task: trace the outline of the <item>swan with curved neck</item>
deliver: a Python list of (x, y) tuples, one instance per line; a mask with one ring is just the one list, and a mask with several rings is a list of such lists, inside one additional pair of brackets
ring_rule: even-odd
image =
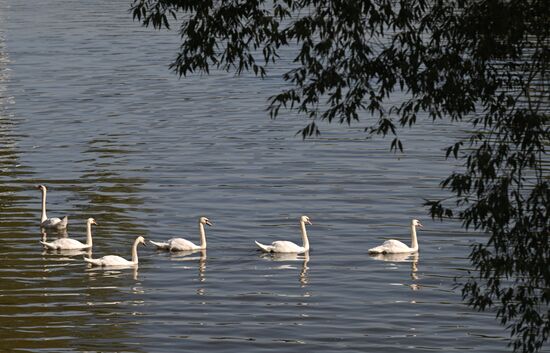
[(96, 266), (109, 267), (124, 267), (137, 266), (138, 262), (137, 245), (141, 244), (145, 245), (145, 240), (143, 236), (138, 236), (135, 240), (132, 247), (132, 259), (133, 260), (129, 261), (119, 256), (115, 255), (109, 255), (96, 259), (88, 258), (84, 257), (84, 260), (92, 265)]
[(46, 199), (47, 189), (45, 185), (37, 185), (36, 188), (41, 190), (42, 194), (42, 202), (41, 217), (40, 226), (44, 228), (50, 228), (63, 229), (67, 227), (68, 222), (68, 218), (66, 215), (63, 219), (57, 218), (48, 218), (46, 212)]
[(98, 225), (93, 218), (88, 218), (87, 223), (87, 236), (85, 244), (77, 240), (69, 238), (61, 238), (51, 242), (41, 241), (40, 242), (46, 248), (50, 250), (77, 250), (90, 249), (92, 246), (92, 240), (91, 225)]
[(419, 220), (413, 219), (410, 225), (411, 243), (410, 247), (398, 240), (392, 239), (385, 241), (382, 245), (372, 248), (368, 250), (369, 253), (390, 254), (406, 253), (410, 253), (417, 252), (419, 249), (416, 231), (416, 227), (423, 227)]
[(150, 241), (151, 244), (155, 245), (158, 249), (172, 251), (183, 251), (202, 250), (206, 249), (207, 244), (205, 230), (204, 225), (212, 226), (212, 224), (208, 218), (204, 217), (199, 217), (199, 227), (200, 245), (197, 245), (186, 239), (182, 238), (172, 238), (165, 242), (160, 242)]
[(292, 242), (288, 241), (275, 241), (270, 245), (265, 245), (255, 241), (256, 245), (264, 252), (273, 253), (293, 253), (300, 254), (309, 251), (309, 242), (306, 229), (306, 224), (311, 225), (312, 224), (308, 216), (303, 215), (300, 219), (300, 225), (302, 237), (303, 245), (304, 246), (300, 246)]

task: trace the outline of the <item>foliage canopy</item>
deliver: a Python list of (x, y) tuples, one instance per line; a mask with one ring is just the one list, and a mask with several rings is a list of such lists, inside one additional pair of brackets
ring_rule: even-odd
[[(262, 78), (266, 75), (270, 64), (278, 60), (281, 49), (288, 47), (296, 49), (295, 67), (283, 75), (290, 87), (270, 97), (268, 110), (274, 119), (281, 109), (289, 109), (309, 118), (309, 123), (301, 131), (304, 138), (319, 133), (318, 120), (346, 123), (369, 119), (366, 130), (369, 134), (394, 135), (390, 149), (402, 150), (403, 146), (397, 135), (398, 127), (414, 125), (418, 117), (427, 115), (432, 119), (447, 119), (470, 123), (471, 136), (447, 148), (447, 155), (463, 162), (463, 171), (454, 173), (441, 183), (443, 187), (453, 192), (452, 200), (427, 200), (432, 217), (458, 217), (466, 229), (471, 227), (488, 233), (488, 242), (473, 247), (470, 256), (475, 272), (463, 282), (463, 298), (477, 310), (495, 309), (497, 317), (510, 328), (514, 351), (531, 352), (541, 349), (550, 334), (550, 226), (548, 210), (550, 203), (547, 148), (550, 142), (549, 116), (550, 96), (548, 73), (550, 58), (550, 7), (547, 0), (280, 0), (133, 0), (132, 15), (144, 25), (162, 29), (177, 21), (183, 43), (171, 68), (182, 76), (196, 72), (207, 73), (213, 68), (241, 73), (247, 70)], [(398, 104), (389, 99), (397, 92), (406, 96)]]

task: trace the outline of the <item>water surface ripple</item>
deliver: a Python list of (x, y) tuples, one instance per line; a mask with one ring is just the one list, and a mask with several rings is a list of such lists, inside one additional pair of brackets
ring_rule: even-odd
[[(437, 185), (454, 167), (444, 160), (442, 149), (461, 135), (460, 127), (423, 121), (414, 129), (403, 133), (406, 152), (397, 156), (388, 151), (389, 141), (365, 138), (362, 125), (323, 127), (323, 136), (305, 142), (293, 134), (307, 122), (288, 116), (272, 121), (266, 117), (266, 98), (284, 86), (279, 76), (289, 66), (274, 67), (266, 81), (222, 73), (178, 79), (166, 68), (178, 49), (178, 34), (144, 29), (130, 19), (128, 1), (0, 0), (0, 327), (1, 351), (36, 352), (197, 352), (404, 352), (506, 352), (506, 334), (490, 314), (473, 312), (464, 305), (452, 279), (467, 272), (469, 246), (482, 237), (461, 232), (459, 224), (431, 222), (426, 216), (422, 200), (443, 195)], [(95, 270), (82, 262), (83, 252), (46, 252), (39, 243), (40, 192), (33, 187), (40, 183), (47, 184), (49, 216), (70, 215), (68, 236), (84, 241), (86, 218), (95, 217), (93, 257), (114, 253), (129, 257), (131, 243), (138, 234), (157, 241), (180, 235), (198, 242), (197, 218), (204, 214), (215, 224), (207, 229), (209, 249), (205, 252), (169, 254), (141, 247), (138, 270)], [(314, 223), (308, 228), (313, 251), (307, 256), (265, 257), (255, 250), (254, 240), (269, 242), (280, 238), (299, 242), (298, 217), (305, 213)], [(421, 219), (426, 227), (419, 234), (421, 251), (418, 257), (373, 258), (366, 251), (391, 236), (408, 242), (408, 224), (413, 217)], [(48, 238), (63, 236), (49, 232)]]

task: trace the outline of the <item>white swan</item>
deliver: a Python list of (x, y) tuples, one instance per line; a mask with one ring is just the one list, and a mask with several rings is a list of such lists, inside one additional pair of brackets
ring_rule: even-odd
[(161, 242), (149, 241), (159, 249), (173, 251), (182, 251), (205, 250), (207, 245), (204, 225), (212, 226), (212, 224), (208, 218), (204, 217), (199, 217), (199, 225), (200, 245), (197, 245), (183, 238), (172, 238), (165, 242)]
[(41, 221), (40, 226), (44, 228), (52, 228), (63, 229), (67, 227), (68, 222), (68, 218), (66, 215), (63, 219), (57, 218), (48, 218), (46, 214), (46, 197), (47, 189), (45, 185), (37, 185), (36, 188), (42, 190), (42, 202)]
[(307, 224), (312, 225), (308, 216), (303, 215), (300, 219), (300, 223), (302, 236), (303, 246), (300, 246), (292, 242), (288, 241), (276, 241), (269, 245), (265, 245), (255, 241), (256, 245), (264, 252), (277, 253), (293, 253), (300, 254), (309, 251), (309, 243), (308, 239), (305, 225)]
[(88, 249), (92, 247), (92, 241), (91, 226), (92, 224), (97, 225), (97, 224), (93, 218), (88, 218), (87, 223), (87, 236), (85, 244), (77, 240), (69, 238), (61, 238), (51, 242), (41, 241), (39, 242), (44, 245), (47, 249), (56, 250), (77, 250)]
[(416, 227), (423, 227), (419, 220), (413, 219), (410, 226), (411, 240), (411, 247), (408, 246), (400, 241), (392, 239), (385, 241), (382, 245), (372, 248), (367, 251), (370, 253), (395, 254), (400, 253), (410, 253), (417, 252), (419, 249), (417, 238)]
[(137, 266), (138, 264), (137, 245), (141, 244), (145, 245), (145, 240), (143, 236), (138, 236), (135, 240), (132, 247), (132, 259), (133, 260), (129, 261), (119, 256), (115, 255), (109, 255), (96, 259), (88, 258), (84, 257), (84, 260), (92, 265), (98, 266), (109, 267), (122, 267)]

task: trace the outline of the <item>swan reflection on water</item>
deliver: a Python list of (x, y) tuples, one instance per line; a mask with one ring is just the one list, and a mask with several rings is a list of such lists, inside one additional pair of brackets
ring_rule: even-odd
[(68, 257), (74, 257), (78, 256), (80, 262), (81, 258), (79, 257), (84, 256), (91, 257), (92, 255), (92, 250), (90, 249), (81, 250), (75, 249), (59, 249), (53, 250), (49, 249), (45, 249), (42, 251), (42, 255), (62, 255)]
[(68, 232), (66, 228), (64, 229), (52, 229), (40, 228), (41, 234), (41, 240), (43, 241), (47, 241), (48, 237), (55, 239), (68, 238)]
[(370, 253), (369, 256), (374, 259), (383, 261), (392, 262), (417, 262), (419, 257), (419, 253), (390, 253), (386, 254), (378, 253)]
[[(373, 259), (381, 261), (390, 262), (402, 263), (411, 262), (411, 274), (410, 272), (411, 279), (415, 281), (419, 279), (417, 274), (418, 268), (419, 253), (406, 253), (384, 254), (379, 253), (375, 254), (372, 253), (368, 255)], [(412, 290), (420, 290), (420, 284), (412, 283), (409, 285)]]
[(132, 276), (133, 280), (138, 280), (138, 266), (102, 266), (104, 267), (87, 266), (86, 271), (91, 278), (97, 276), (116, 278), (121, 278), (127, 276), (128, 272), (128, 268), (132, 270)]
[[(299, 281), (303, 287), (309, 283), (309, 277), (308, 273), (309, 267), (308, 268), (309, 256), (309, 251), (301, 254), (291, 253), (264, 253), (260, 254), (260, 258), (272, 261), (279, 262), (292, 262), (301, 261), (302, 263), (301, 269), (299, 277)], [(275, 268), (278, 269), (290, 269), (297, 268), (289, 265), (281, 265)]]
[(206, 261), (207, 257), (205, 248), (201, 250), (179, 251), (170, 253), (170, 259), (173, 261), (198, 261), (198, 274), (200, 283), (206, 280), (205, 274), (206, 268)]

